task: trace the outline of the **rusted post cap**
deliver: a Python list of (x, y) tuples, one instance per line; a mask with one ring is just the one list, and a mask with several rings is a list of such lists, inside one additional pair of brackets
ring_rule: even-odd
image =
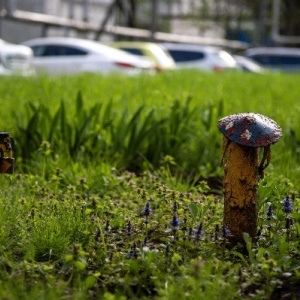
[(280, 126), (273, 120), (267, 117), (260, 114), (254, 113), (238, 113), (223, 118), (218, 121), (218, 127), (221, 132), (230, 140), (238, 144), (246, 146), (255, 147), (264, 147), (271, 144), (275, 143), (279, 140), (282, 135), (282, 130)]

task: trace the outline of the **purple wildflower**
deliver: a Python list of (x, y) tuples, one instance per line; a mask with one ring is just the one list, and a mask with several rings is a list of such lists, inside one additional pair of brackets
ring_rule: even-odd
[(291, 201), (291, 197), (290, 199), (288, 196), (286, 196), (283, 201), (282, 203), (283, 207), (283, 211), (286, 213), (291, 213), (293, 210), (293, 205)]
[(129, 254), (129, 258), (133, 260), (137, 258), (137, 254), (135, 250), (130, 250)]
[(232, 235), (230, 230), (229, 230), (227, 226), (223, 225), (222, 231), (223, 235), (223, 238), (225, 238)]
[(152, 208), (151, 210), (149, 202), (147, 202), (142, 212), (143, 215), (147, 217), (152, 213)]
[(171, 218), (173, 219), (170, 221), (171, 226), (174, 227), (174, 228), (179, 226), (180, 225), (180, 221), (178, 217), (175, 215)]

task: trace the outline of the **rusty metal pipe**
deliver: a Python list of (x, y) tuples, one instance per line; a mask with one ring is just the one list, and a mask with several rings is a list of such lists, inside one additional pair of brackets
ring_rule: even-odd
[(13, 138), (11, 138), (8, 132), (0, 132), (0, 173), (5, 173), (12, 174), (14, 171), (14, 167), (13, 148)]
[(258, 148), (243, 146), (230, 141), (224, 136), (225, 143), (227, 144), (224, 160), (224, 168), (223, 191), (225, 201), (224, 202), (224, 223), (231, 233), (228, 238), (232, 244), (236, 244), (239, 242), (243, 241), (243, 233), (246, 232), (253, 238), (255, 237), (257, 225), (257, 215), (258, 209), (257, 205), (258, 189), (259, 176), (258, 167)]
[[(224, 167), (223, 192), (224, 196), (224, 226), (231, 232), (227, 238), (231, 246), (233, 246), (239, 243), (244, 245), (243, 233), (248, 233), (251, 238), (255, 238), (257, 229), (258, 201), (258, 185), (259, 181), (263, 176), (263, 172), (270, 162), (270, 144), (277, 142), (282, 135), (282, 130), (274, 121), (262, 115), (251, 113), (241, 113), (228, 116), (218, 121), (218, 127), (224, 135), (223, 142), (223, 151), (222, 164)], [(264, 151), (262, 160), (259, 164), (259, 147), (263, 147)]]

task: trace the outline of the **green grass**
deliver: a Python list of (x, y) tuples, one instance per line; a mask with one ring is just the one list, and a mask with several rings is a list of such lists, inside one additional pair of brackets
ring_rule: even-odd
[(166, 73), (155, 76), (134, 77), (128, 78), (120, 76), (110, 77), (103, 77), (95, 75), (85, 75), (73, 77), (31, 78), (12, 80), (4, 77), (0, 86), (3, 108), (0, 113), (0, 126), (15, 136), (20, 166), (22, 159), (35, 155), (43, 140), (50, 142), (54, 155), (63, 156), (63, 160), (74, 159), (78, 160), (81, 155), (90, 158), (96, 163), (107, 162), (120, 169), (140, 170), (159, 167), (161, 161), (165, 155), (173, 157), (178, 171), (188, 177), (220, 175), (222, 171), (219, 166), (222, 137), (217, 128), (217, 120), (227, 115), (240, 112), (254, 112), (263, 114), (275, 120), (283, 128), (283, 138), (272, 147), (272, 164), (266, 171), (275, 172), (276, 176), (283, 176), (296, 181), (299, 176), (299, 130), (298, 121), (299, 109), (297, 88), (299, 75), (277, 74), (260, 75), (235, 73), (221, 74), (209, 74), (187, 71)]
[[(289, 293), (299, 298), (299, 235), (300, 225), (298, 185), (299, 169), (298, 81), (300, 75), (274, 74), (261, 75), (229, 73), (207, 74), (192, 71), (136, 77), (84, 75), (71, 77), (35, 78), (3, 78), (0, 84), (2, 108), (0, 112), (0, 129), (9, 132), (15, 139), (16, 174), (0, 176), (0, 299), (240, 299), (278, 299)], [(272, 148), (272, 160), (259, 187), (259, 217), (258, 228), (261, 234), (255, 243), (245, 234), (247, 250), (227, 249), (223, 229), (223, 201), (220, 185), (210, 187), (203, 179), (214, 180), (222, 178), (223, 171), (220, 166), (222, 135), (217, 128), (217, 121), (226, 115), (248, 111), (260, 113), (274, 119), (283, 128), (283, 137)], [(282, 211), (282, 199), (288, 195), (293, 199), (293, 212), (286, 214)], [(147, 201), (152, 209), (149, 216), (142, 215)], [(178, 228), (170, 223), (174, 216), (181, 220)], [(268, 219), (267, 214), (272, 204), (273, 215)]]

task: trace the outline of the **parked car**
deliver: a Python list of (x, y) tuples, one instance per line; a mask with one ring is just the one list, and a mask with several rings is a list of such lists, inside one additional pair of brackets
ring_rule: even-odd
[(172, 43), (164, 43), (161, 45), (165, 46), (176, 63), (177, 68), (198, 68), (207, 71), (220, 71), (226, 69), (238, 69), (237, 64), (235, 60), (232, 55), (225, 51), (217, 47), (197, 45), (192, 44)]
[(263, 66), (271, 69), (279, 71), (296, 72), (300, 72), (300, 48), (275, 47), (257, 47), (255, 48), (250, 48), (245, 51), (245, 56), (246, 56), (254, 60)]
[(33, 53), (31, 49), (27, 46), (8, 43), (0, 39), (0, 75), (11, 75), (28, 76), (34, 74), (33, 61)]
[(95, 72), (104, 74), (108, 74), (114, 72), (121, 72), (127, 74), (135, 74), (140, 73), (143, 71), (148, 71), (150, 72), (154, 70), (154, 66), (152, 62), (127, 53), (127, 52), (105, 45), (95, 41), (76, 38), (54, 37), (47, 37), (45, 38), (39, 38), (27, 41), (24, 45), (29, 46), (33, 50), (34, 56), (33, 64), (38, 72), (44, 72), (50, 74), (69, 74), (87, 72)]
[(233, 56), (236, 61), (238, 66), (242, 71), (254, 73), (263, 73), (267, 70), (265, 68), (253, 60), (247, 57), (240, 55), (233, 55)]
[(120, 49), (135, 55), (138, 55), (149, 59), (154, 62), (157, 71), (168, 70), (172, 70), (176, 68), (176, 64), (171, 56), (164, 46), (155, 43), (147, 42), (124, 41), (119, 42), (114, 42), (109, 45), (113, 45), (112, 46)]

